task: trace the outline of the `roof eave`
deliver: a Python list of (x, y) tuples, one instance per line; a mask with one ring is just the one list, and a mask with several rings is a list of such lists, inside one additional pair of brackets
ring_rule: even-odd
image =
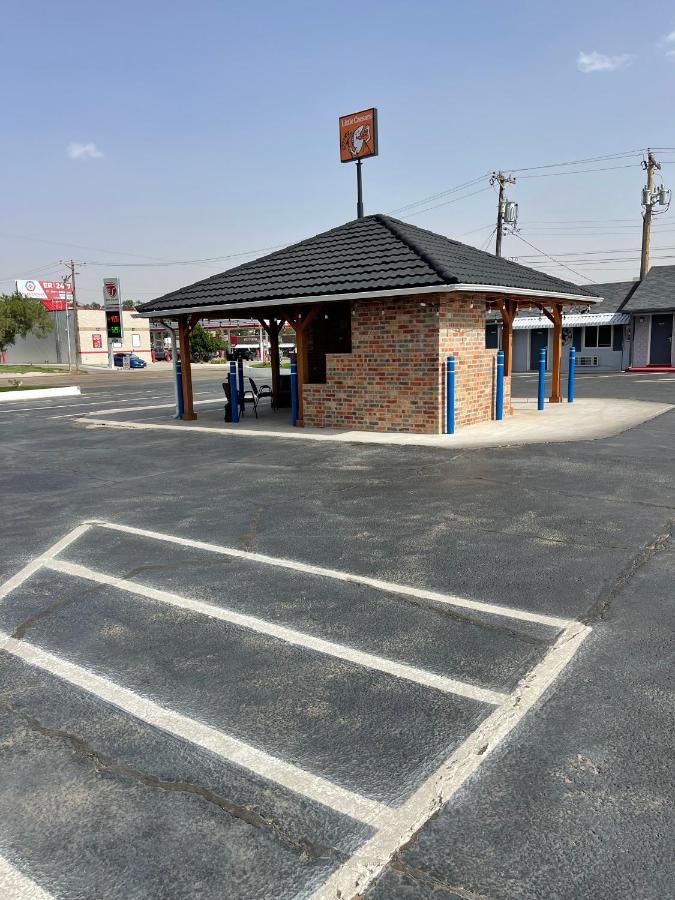
[(472, 284), (439, 284), (424, 286), (361, 292), (346, 292), (335, 294), (305, 296), (237, 303), (198, 305), (176, 308), (160, 308), (149, 311), (139, 311), (138, 315), (144, 318), (156, 318), (164, 316), (248, 309), (252, 310), (301, 304), (336, 302), (360, 299), (381, 298), (414, 294), (461, 292), (504, 294), (511, 296), (535, 297), (554, 300), (562, 300), (585, 303), (598, 303), (602, 298), (586, 295), (580, 295), (494, 285)]

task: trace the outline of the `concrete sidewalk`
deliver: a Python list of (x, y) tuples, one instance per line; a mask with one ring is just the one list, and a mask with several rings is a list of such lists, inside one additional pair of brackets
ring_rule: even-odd
[(221, 409), (201, 409), (197, 422), (167, 421), (168, 407), (136, 408), (132, 417), (123, 411), (107, 412), (104, 419), (96, 411), (75, 421), (90, 427), (110, 427), (128, 429), (216, 433), (226, 436), (269, 437), (295, 440), (452, 448), (460, 449), (592, 440), (614, 436), (637, 426), (674, 408), (671, 404), (633, 400), (581, 399), (572, 404), (565, 403), (549, 405), (542, 411), (536, 410), (536, 402), (515, 399), (513, 403), (514, 414), (501, 421), (491, 421), (463, 428), (453, 435), (443, 434), (385, 433), (333, 429), (294, 428), (283, 413), (266, 415), (257, 420), (248, 417), (236, 424), (223, 422)]

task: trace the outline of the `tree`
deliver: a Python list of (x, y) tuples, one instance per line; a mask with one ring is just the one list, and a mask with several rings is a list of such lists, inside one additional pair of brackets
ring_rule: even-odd
[(89, 304), (89, 308), (94, 309), (101, 309), (102, 307), (101, 303), (95, 302), (91, 302), (93, 303)]
[(0, 295), (0, 352), (4, 352), (8, 347), (13, 345), (17, 337), (25, 338), (29, 333), (33, 333), (36, 337), (41, 338), (53, 330), (53, 323), (43, 305), (38, 301), (24, 297), (16, 293), (11, 295)]
[(198, 358), (202, 359), (207, 358), (210, 354), (226, 349), (225, 343), (210, 334), (203, 329), (201, 325), (197, 324), (192, 330), (190, 336), (190, 342), (191, 354)]
[(125, 310), (131, 310), (135, 309), (136, 305), (136, 301), (130, 300), (132, 299), (123, 300), (122, 307)]

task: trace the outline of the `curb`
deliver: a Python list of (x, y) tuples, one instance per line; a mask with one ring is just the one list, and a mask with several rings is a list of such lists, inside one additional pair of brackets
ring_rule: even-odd
[(57, 397), (81, 396), (80, 386), (66, 386), (64, 387), (48, 388), (40, 389), (18, 390), (4, 392), (0, 392), (0, 402), (7, 402), (19, 400), (24, 401)]

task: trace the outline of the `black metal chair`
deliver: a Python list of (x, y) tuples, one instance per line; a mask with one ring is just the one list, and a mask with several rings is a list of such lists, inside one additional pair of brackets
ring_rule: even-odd
[(271, 386), (266, 384), (259, 387), (250, 376), (248, 379), (251, 386), (251, 389), (244, 392), (242, 400), (242, 404), (245, 410), (246, 403), (251, 403), (257, 420), (257, 406), (261, 399), (269, 398), (273, 405), (274, 399)]

